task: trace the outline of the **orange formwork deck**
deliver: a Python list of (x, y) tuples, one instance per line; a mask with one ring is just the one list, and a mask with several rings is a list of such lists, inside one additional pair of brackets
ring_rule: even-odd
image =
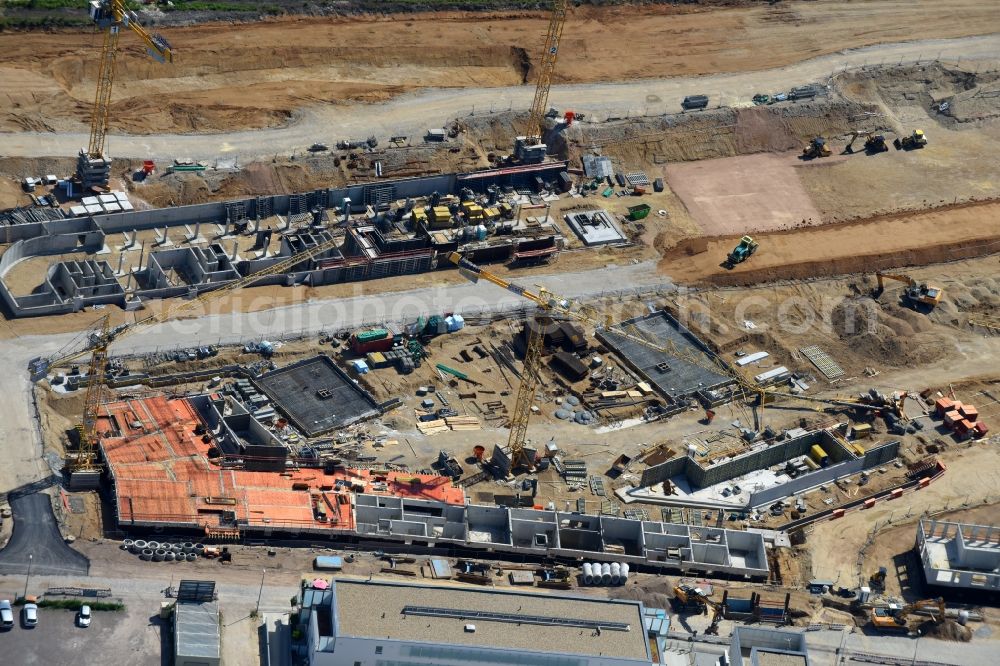
[(282, 473), (223, 469), (207, 459), (209, 445), (193, 432), (201, 419), (187, 399), (157, 396), (105, 404), (98, 425), (101, 449), (115, 483), (116, 501), (119, 525), (169, 524), (215, 530), (227, 528), (234, 517), (242, 529), (310, 530), (321, 529), (353, 531), (354, 527), (354, 493), (381, 494), (465, 504), (465, 493), (442, 476), (338, 468), (332, 475), (316, 469), (294, 469)]

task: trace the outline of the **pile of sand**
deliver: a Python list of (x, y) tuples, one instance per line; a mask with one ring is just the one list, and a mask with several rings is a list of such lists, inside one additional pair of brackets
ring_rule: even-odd
[(831, 313), (830, 322), (834, 333), (855, 352), (878, 363), (890, 366), (907, 366), (932, 362), (941, 358), (948, 350), (947, 343), (943, 336), (931, 331), (932, 325), (923, 314), (892, 304), (881, 307), (875, 301), (862, 297), (843, 300)]
[(928, 636), (942, 640), (948, 640), (966, 642), (970, 642), (972, 635), (972, 631), (969, 627), (960, 625), (954, 620), (947, 619), (943, 622), (939, 623), (931, 619), (928, 619), (916, 628), (921, 636)]

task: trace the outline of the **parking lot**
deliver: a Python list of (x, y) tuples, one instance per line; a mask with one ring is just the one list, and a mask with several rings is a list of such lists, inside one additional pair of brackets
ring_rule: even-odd
[(37, 627), (24, 629), (21, 619), (20, 607), (15, 607), (16, 623), (14, 628), (0, 633), (0, 662), (28, 666), (47, 666), (57, 664), (101, 663), (144, 666), (160, 666), (161, 662), (161, 639), (165, 648), (162, 652), (170, 656), (169, 630), (164, 630), (165, 624), (157, 618), (148, 614), (148, 609), (134, 610), (128, 609), (123, 612), (95, 611), (90, 628), (76, 627), (74, 611), (45, 608), (39, 608)]

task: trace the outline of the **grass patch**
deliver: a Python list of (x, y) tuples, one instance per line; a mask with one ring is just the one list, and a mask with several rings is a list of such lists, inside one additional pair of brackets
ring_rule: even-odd
[(93, 25), (87, 16), (81, 17), (70, 15), (50, 15), (38, 17), (40, 16), (25, 17), (15, 16), (11, 17), (5, 16), (0, 16), (0, 31), (9, 30), (18, 30), (44, 28), (67, 27)]
[(41, 608), (53, 608), (78, 611), (83, 605), (89, 605), (92, 611), (125, 611), (125, 605), (120, 602), (88, 601), (79, 599), (42, 599), (36, 603)]
[(160, 9), (166, 12), (175, 11), (209, 11), (232, 12), (244, 12), (261, 13), (271, 15), (281, 14), (283, 10), (278, 6), (273, 4), (228, 2), (215, 2), (203, 0), (174, 0), (172, 6), (161, 4)]

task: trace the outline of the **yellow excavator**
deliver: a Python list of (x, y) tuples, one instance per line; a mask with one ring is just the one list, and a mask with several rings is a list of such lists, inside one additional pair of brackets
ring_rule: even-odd
[(711, 609), (712, 618), (709, 627), (703, 632), (707, 635), (718, 635), (718, 626), (722, 619), (723, 615), (722, 605), (708, 598), (700, 588), (696, 588), (686, 584), (681, 584), (673, 588), (674, 598), (679, 607), (695, 609), (703, 612)]
[(945, 618), (945, 604), (943, 598), (922, 600), (900, 607), (891, 604), (887, 607), (871, 608), (870, 619), (873, 627), (881, 631), (908, 631), (908, 615), (920, 610), (932, 610), (931, 618), (938, 623), (942, 622)]
[(937, 306), (943, 298), (944, 294), (943, 288), (924, 283), (920, 284), (907, 275), (891, 274), (876, 272), (878, 286), (873, 294), (873, 298), (877, 298), (884, 292), (884, 280), (892, 280), (904, 283), (907, 287), (903, 294), (904, 300), (913, 307), (918, 308), (922, 307), (931, 309)]
[(845, 147), (844, 154), (853, 154), (854, 150), (854, 144), (860, 137), (864, 136), (864, 152), (867, 154), (873, 154), (881, 152), (885, 152), (889, 150), (884, 135), (870, 132), (856, 131), (851, 132), (851, 138), (849, 142)]

